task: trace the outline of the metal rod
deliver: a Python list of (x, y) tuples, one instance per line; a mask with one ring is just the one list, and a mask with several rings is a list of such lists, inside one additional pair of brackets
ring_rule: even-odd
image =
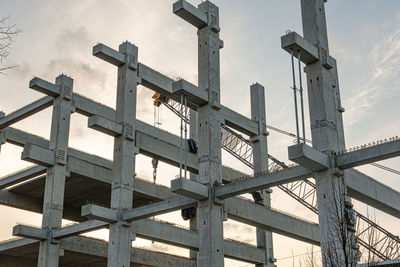
[(303, 143), (306, 143), (305, 126), (304, 112), (303, 95), (302, 79), (301, 64), (300, 51), (298, 51), (298, 58), (299, 76), (299, 82), (300, 90), (299, 88), (300, 93), (301, 107), (302, 128), (303, 132)]
[(183, 142), (183, 95), (182, 93), (180, 99), (181, 97), (180, 116), (181, 120), (180, 133), (180, 161), (179, 165), (180, 171), (180, 179), (182, 176), (182, 161), (183, 155), (182, 151), (183, 145), (182, 140)]
[[(186, 150), (187, 142), (187, 120), (185, 119), (184, 124), (185, 122), (185, 132), (184, 149), (184, 177), (186, 180), (187, 176), (187, 148)], [(185, 109), (185, 113), (184, 115), (186, 119), (187, 118), (187, 114), (188, 110), (187, 105), (187, 98), (185, 95), (184, 101)]]
[(297, 100), (297, 90), (296, 85), (295, 72), (294, 65), (293, 50), (291, 50), (291, 60), (292, 66), (293, 84), (294, 97), (295, 111), (296, 127), (297, 139), (297, 143), (300, 143), (299, 130), (298, 117)]

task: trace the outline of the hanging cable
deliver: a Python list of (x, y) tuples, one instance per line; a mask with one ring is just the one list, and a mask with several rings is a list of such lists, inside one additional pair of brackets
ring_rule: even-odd
[(293, 83), (294, 101), (295, 107), (295, 111), (296, 127), (297, 139), (297, 143), (300, 143), (299, 128), (298, 117), (297, 100), (297, 90), (296, 85), (295, 70), (294, 63), (293, 48), (291, 51), (291, 61), (292, 67)]
[[(186, 147), (187, 141), (187, 131), (188, 133), (187, 126), (187, 120), (184, 120), (184, 129), (185, 133), (184, 146), (184, 152), (183, 150), (184, 156), (184, 177), (186, 180), (187, 176), (187, 151)], [(187, 103), (187, 98), (185, 95), (184, 100), (185, 110), (185, 114), (184, 115), (186, 119), (187, 117), (188, 110)]]
[(183, 153), (182, 148), (183, 150), (183, 120), (184, 122), (183, 115), (183, 94), (181, 94), (180, 97), (180, 120), (181, 118), (180, 127), (180, 158), (179, 169), (180, 167), (179, 177), (182, 178), (182, 167)]
[(301, 108), (302, 128), (303, 132), (303, 143), (306, 143), (305, 126), (304, 112), (303, 97), (302, 77), (301, 66), (301, 58), (300, 51), (298, 51), (298, 59), (299, 77), (299, 85), (300, 89), (299, 90), (300, 94)]

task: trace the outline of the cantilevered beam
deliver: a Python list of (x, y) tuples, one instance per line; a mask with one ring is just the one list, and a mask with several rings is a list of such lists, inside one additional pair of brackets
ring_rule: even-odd
[(37, 228), (25, 225), (17, 225), (13, 227), (13, 235), (30, 239), (41, 240), (46, 240), (48, 237), (48, 232), (44, 229)]
[(54, 152), (42, 147), (31, 144), (26, 144), (22, 153), (21, 158), (21, 159), (37, 164), (48, 167), (54, 165), (55, 163), (55, 156)]
[(369, 147), (363, 148), (359, 150), (338, 155), (337, 158), (336, 163), (339, 168), (345, 169), (359, 166), (378, 161), (384, 160), (390, 158), (396, 157), (400, 155), (400, 139), (395, 140), (391, 141), (385, 143), (379, 144)]
[(171, 191), (175, 193), (192, 199), (201, 200), (207, 199), (209, 196), (209, 189), (207, 186), (197, 182), (190, 180), (182, 178), (178, 178), (171, 181)]
[(207, 26), (207, 15), (203, 12), (186, 1), (182, 0), (178, 1), (173, 4), (173, 13), (177, 15), (186, 21), (194, 26), (199, 29), (203, 28)]
[(37, 165), (37, 166), (30, 167), (12, 174), (4, 177), (0, 179), (0, 189), (3, 189), (19, 183), (35, 177), (42, 174), (46, 173), (46, 168), (42, 166)]
[(320, 171), (328, 169), (330, 167), (329, 160), (329, 156), (309, 146), (304, 143), (301, 143), (288, 147), (288, 152), (289, 160), (293, 161), (313, 171)]
[(54, 98), (49, 96), (46, 96), (27, 105), (13, 112), (2, 118), (0, 117), (0, 129), (3, 129), (26, 118), (51, 106), (53, 102)]

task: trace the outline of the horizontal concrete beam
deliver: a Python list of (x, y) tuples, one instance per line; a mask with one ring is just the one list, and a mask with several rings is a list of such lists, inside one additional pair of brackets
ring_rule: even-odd
[(199, 29), (203, 28), (207, 26), (207, 15), (203, 12), (186, 1), (182, 0), (179, 0), (173, 4), (173, 13), (180, 17), (197, 28)]
[(184, 95), (187, 99), (187, 104), (190, 108), (191, 107), (193, 103), (195, 106), (191, 108), (195, 109), (197, 105), (198, 106), (203, 106), (207, 104), (208, 102), (208, 94), (205, 90), (201, 89), (187, 81), (182, 79), (179, 80), (172, 83), (172, 93), (179, 96)]
[[(99, 259), (104, 258), (104, 265), (106, 262), (108, 247), (108, 242), (87, 237), (76, 236), (61, 240), (60, 243), (60, 249), (66, 251), (75, 253), (72, 255), (67, 253), (61, 260), (62, 263), (64, 258), (66, 261), (73, 262), (76, 260), (70, 257), (76, 256), (76, 253), (83, 255), (93, 256), (92, 263), (87, 262), (84, 266), (95, 267), (99, 266)], [(147, 266), (159, 266), (160, 261), (168, 266), (184, 267), (188, 266), (191, 267), (196, 267), (196, 262), (187, 258), (139, 248), (131, 248), (131, 261), (134, 265)], [(22, 238), (23, 239), (14, 240), (1, 244), (0, 245), (0, 260), (12, 253), (17, 249), (22, 253), (26, 247), (29, 251), (32, 246), (39, 246), (39, 241), (30, 239)], [(7, 259), (8, 261), (5, 262), (1, 261), (1, 263), (5, 263), (20, 264), (18, 265), (3, 265), (6, 266), (36, 266), (38, 260), (36, 260), (30, 265), (24, 265), (26, 262), (24, 256), (19, 256), (14, 258), (14, 261)], [(61, 266), (67, 266), (65, 265), (60, 265)]]
[(114, 121), (105, 118), (98, 115), (95, 115), (88, 118), (88, 127), (95, 130), (99, 131), (103, 133), (114, 137), (117, 136), (121, 135), (123, 131), (123, 126), (120, 124)]
[(56, 97), (60, 95), (61, 91), (61, 87), (54, 84), (44, 80), (37, 77), (36, 77), (31, 80), (30, 79), (29, 88), (30, 88), (47, 95), (52, 97)]
[(263, 229), (305, 242), (316, 245), (319, 245), (320, 241), (319, 236), (319, 229), (318, 224), (314, 224), (288, 215), (275, 210), (270, 209), (252, 202), (235, 198), (224, 199), (224, 209), (228, 214), (228, 218)]
[(304, 167), (309, 169), (312, 171), (320, 171), (328, 169), (330, 167), (329, 160), (329, 156), (303, 143), (294, 145), (288, 147), (288, 155), (290, 160), (299, 164)]
[(82, 234), (100, 229), (104, 228), (109, 225), (108, 224), (107, 222), (95, 220), (91, 220), (87, 221), (72, 225), (61, 228), (62, 229), (53, 230), (53, 238), (57, 239), (61, 239)]
[(34, 166), (26, 169), (24, 169), (10, 175), (4, 177), (0, 179), (0, 189), (3, 189), (19, 183), (35, 177), (42, 174), (46, 173), (46, 167), (40, 166)]
[(225, 121), (224, 124), (240, 132), (250, 136), (257, 135), (258, 135), (258, 123), (245, 116), (238, 113), (224, 106), (221, 106), (221, 109), (222, 117)]
[(338, 155), (336, 161), (337, 166), (340, 168), (345, 169), (359, 166), (374, 162), (383, 160), (395, 157), (400, 156), (400, 139), (396, 139), (398, 140), (390, 141), (385, 143), (379, 144), (369, 147), (363, 148), (359, 150)]
[(308, 169), (301, 166), (297, 166), (285, 169), (284, 169), (263, 175), (257, 176), (243, 180), (238, 181), (224, 185), (215, 187), (215, 196), (222, 199), (227, 198), (246, 193), (252, 192), (263, 189), (291, 182), (308, 178), (312, 176), (312, 172)]
[[(199, 247), (198, 232), (183, 228), (170, 224), (153, 220), (144, 219), (132, 223), (132, 230), (136, 235), (138, 237), (148, 239), (167, 244), (190, 249), (198, 251)], [(224, 239), (224, 253), (225, 257), (250, 263), (264, 263), (265, 259), (265, 250), (258, 248), (246, 244)]]
[(356, 170), (352, 169), (344, 170), (345, 178), (345, 183), (347, 187), (347, 192), (349, 196), (395, 217), (400, 219), (400, 192), (397, 191), (379, 182), (365, 174)]
[(2, 129), (20, 121), (51, 106), (53, 103), (54, 98), (49, 96), (46, 96), (27, 105), (13, 112), (2, 118), (0, 117), (0, 129)]
[(291, 32), (281, 37), (281, 47), (290, 54), (293, 50), (293, 54), (297, 59), (300, 51), (300, 55), (301, 61), (305, 64), (310, 64), (319, 60), (319, 57), (318, 48), (311, 44), (306, 40), (298, 34), (295, 32)]
[[(145, 266), (160, 266), (160, 262), (161, 263), (166, 266), (187, 267), (196, 267), (196, 262), (187, 258), (173, 255), (165, 253), (153, 251), (148, 250), (139, 248), (131, 248), (131, 259), (132, 265)], [(108, 242), (84, 237), (69, 237), (71, 238), (60, 240), (60, 248), (72, 252), (95, 256), (96, 257), (107, 258), (108, 246)], [(93, 267), (98, 266), (96, 262), (89, 267)]]
[(55, 163), (55, 154), (54, 152), (42, 147), (31, 144), (26, 144), (21, 155), (21, 159), (24, 160), (37, 164), (48, 167), (53, 166)]
[(13, 227), (13, 236), (17, 236), (26, 238), (30, 239), (39, 240), (45, 240), (48, 238), (48, 234), (46, 230), (25, 225), (17, 225)]
[(178, 178), (171, 181), (171, 191), (175, 193), (192, 199), (199, 200), (203, 200), (208, 198), (209, 196), (209, 187), (200, 183), (190, 180), (182, 178)]
[(97, 57), (107, 62), (116, 66), (120, 66), (124, 64), (125, 64), (125, 56), (124, 54), (117, 51), (112, 48), (105, 45), (101, 43), (99, 43), (93, 47), (92, 54)]
[(122, 215), (122, 219), (126, 221), (131, 221), (143, 219), (150, 217), (174, 211), (176, 210), (188, 208), (196, 205), (197, 201), (189, 198), (183, 197), (178, 197), (176, 198), (170, 199), (151, 204), (133, 209), (129, 211), (125, 211)]
[[(118, 221), (118, 214), (119, 214), (118, 210), (114, 209), (107, 208), (92, 204), (88, 204), (83, 206), (82, 207), (81, 212), (81, 216), (83, 217), (87, 217), (91, 220), (97, 220), (106, 222), (111, 223)], [(93, 226), (97, 227), (97, 224)]]

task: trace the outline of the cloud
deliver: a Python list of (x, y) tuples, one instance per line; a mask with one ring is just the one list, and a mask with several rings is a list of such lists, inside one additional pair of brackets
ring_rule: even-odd
[(374, 45), (371, 51), (367, 54), (366, 63), (370, 66), (369, 71), (364, 73), (360, 77), (362, 81), (361, 86), (357, 91), (357, 93), (350, 98), (344, 101), (345, 105), (351, 116), (347, 116), (347, 121), (350, 125), (353, 124), (363, 117), (374, 110), (371, 108), (383, 100), (388, 100), (399, 92), (400, 70), (400, 25), (399, 27), (400, 17), (391, 25), (385, 25), (393, 29), (390, 31), (382, 31), (382, 35), (379, 42)]
[(66, 74), (74, 79), (74, 88), (84, 89), (85, 91), (90, 90), (101, 90), (105, 89), (107, 79), (107, 75), (102, 71), (98, 69), (94, 66), (79, 59), (73, 58), (60, 58), (51, 60), (47, 65), (44, 72), (43, 72), (42, 76), (50, 80), (62, 73)]

